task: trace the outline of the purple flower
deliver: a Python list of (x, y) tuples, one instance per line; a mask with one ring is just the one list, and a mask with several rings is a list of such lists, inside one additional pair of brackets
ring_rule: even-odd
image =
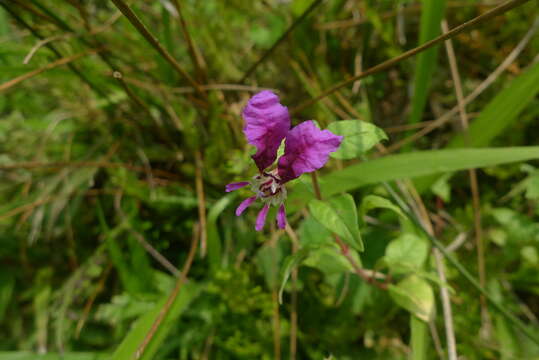
[[(264, 205), (257, 218), (255, 229), (259, 231), (263, 229), (270, 205), (278, 206), (277, 221), (278, 227), (282, 229), (286, 226), (286, 216), (284, 204), (286, 197), (285, 183), (304, 174), (322, 168), (327, 161), (330, 153), (336, 151), (342, 142), (343, 137), (335, 135), (327, 130), (321, 130), (317, 128), (313, 121), (306, 121), (290, 129), (290, 118), (287, 108), (280, 104), (278, 96), (270, 91), (262, 91), (253, 96), (243, 110), (243, 116), (245, 123), (243, 130), (248, 142), (257, 148), (256, 154), (252, 156), (259, 170), (259, 174), (253, 177), (250, 182), (239, 182), (226, 185), (226, 192), (233, 191), (248, 185), (256, 195), (245, 199), (238, 207), (236, 211), (237, 216), (241, 215), (255, 200), (260, 199)], [(284, 153), (277, 162), (277, 168), (267, 171), (277, 158), (277, 151), (283, 139), (285, 139), (285, 149)]]

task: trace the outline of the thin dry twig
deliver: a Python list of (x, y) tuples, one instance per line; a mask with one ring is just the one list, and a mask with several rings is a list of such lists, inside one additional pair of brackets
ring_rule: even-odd
[(59, 59), (40, 68), (34, 70), (10, 80), (0, 85), (0, 92), (5, 91), (10, 88), (30, 78), (40, 74), (44, 72), (66, 64), (68, 64), (81, 58), (85, 56), (91, 55), (99, 52), (104, 49), (91, 49), (74, 55)]
[(417, 123), (409, 124), (398, 125), (387, 127), (383, 127), (384, 132), (389, 133), (398, 133), (420, 128), (423, 128), (433, 123), (434, 121), (432, 120), (430, 121), (422, 121)]
[(109, 262), (98, 283), (94, 292), (91, 294), (84, 307), (82, 314), (77, 323), (75, 331), (75, 338), (78, 339), (84, 325), (89, 315), (91, 309), (97, 297), (104, 289), (106, 280), (112, 268), (112, 263)]
[(206, 74), (204, 70), (204, 63), (200, 57), (200, 54), (196, 50), (195, 46), (188, 30), (187, 24), (183, 15), (181, 7), (180, 0), (172, 0), (172, 2), (175, 7), (178, 14), (183, 35), (187, 43), (189, 53), (193, 64), (201, 82), (206, 80)]
[[(329, 22), (315, 25), (316, 28), (322, 30), (330, 30), (341, 29), (361, 25), (370, 21), (370, 19), (366, 17), (354, 17), (354, 18)], [(401, 9), (386, 12), (379, 15), (381, 20), (387, 20), (397, 16), (401, 13), (415, 13), (420, 12), (423, 4), (412, 4)], [(499, 5), (499, 3), (485, 2), (478, 3), (466, 2), (447, 2), (447, 8), (465, 7), (476, 6), (494, 6)]]
[[(32, 169), (44, 168), (53, 169), (57, 169), (67, 167), (91, 167), (114, 168), (124, 168), (133, 171), (146, 173), (147, 171), (146, 167), (116, 162), (94, 161), (66, 161), (52, 162), (48, 163), (44, 162), (31, 161), (29, 162), (24, 162), (6, 165), (0, 165), (0, 170)], [(152, 169), (153, 175), (157, 175), (172, 180), (179, 180), (179, 176), (170, 172), (158, 169)]]
[[(451, 304), (448, 290), (445, 285), (447, 280), (442, 256), (440, 252), (436, 247), (432, 249), (434, 255), (437, 272), (441, 283), (440, 288), (440, 294), (444, 318), (444, 323), (446, 334), (446, 340), (448, 349), (448, 356), (449, 360), (458, 360), (455, 336), (454, 330)], [(424, 228), (431, 236), (435, 236), (429, 214), (418, 192), (410, 181), (406, 181), (407, 188), (403, 187), (401, 189), (406, 191), (405, 194), (406, 196), (408, 191), (413, 200), (410, 205), (414, 204), (413, 208), (417, 210), (416, 217), (421, 220), (421, 222)]]
[[(297, 290), (298, 272), (297, 268), (294, 268), (291, 273), (291, 279), (292, 291), (291, 298), (290, 329), (290, 360), (295, 360), (297, 352), (297, 338), (298, 322), (297, 305), (298, 297)], [(296, 254), (299, 249), (299, 240), (296, 233), (292, 229), (289, 224), (286, 224), (285, 229), (286, 232), (290, 238), (292, 243), (292, 254)]]
[[(15, 216), (21, 213), (26, 213), (31, 211), (37, 207), (55, 200), (60, 196), (46, 196), (26, 204), (17, 207), (8, 211), (3, 214), (0, 214), (0, 221), (4, 220), (10, 217)], [(77, 192), (72, 193), (66, 196), (74, 196), (79, 195), (90, 196), (94, 196), (104, 194), (114, 194), (117, 192), (115, 190), (107, 189), (90, 189), (81, 194)]]
[[(463, 100), (463, 105), (466, 106), (474, 100), (486, 89), (511, 65), (524, 49), (539, 28), (539, 18), (538, 16), (529, 30), (517, 45), (498, 67), (479, 85)], [(393, 152), (433, 131), (451, 120), (454, 116), (458, 114), (459, 106), (457, 105), (439, 118), (433, 121), (421, 130), (406, 138), (388, 147), (382, 153), (386, 154)]]
[(198, 210), (199, 219), (200, 225), (200, 234), (201, 256), (204, 257), (206, 253), (207, 241), (207, 232), (206, 209), (204, 187), (202, 171), (203, 171), (203, 162), (201, 152), (197, 149), (195, 152), (195, 184), (197, 196)]
[(202, 90), (199, 85), (183, 68), (172, 56), (159, 42), (157, 38), (151, 33), (125, 1), (121, 0), (111, 0), (137, 30), (158, 53), (182, 76), (194, 87), (199, 94), (205, 99), (206, 95)]
[[(468, 169), (471, 192), (472, 194), (472, 204), (474, 215), (475, 241), (476, 242), (479, 283), (483, 288), (486, 284), (486, 276), (484, 247), (481, 222), (480, 197), (477, 177), (477, 173), (475, 169)], [(459, 115), (464, 136), (464, 141), (467, 146), (470, 146), (469, 130), (468, 132), (469, 124), (468, 115), (466, 111), (466, 106), (464, 103), (464, 94), (454, 49), (451, 40), (446, 40), (445, 45), (447, 54), (452, 78), (458, 103)], [(487, 305), (485, 297), (481, 295), (480, 298), (481, 310), (481, 314), (483, 325), (483, 329), (488, 329), (489, 320)], [(443, 33), (448, 31), (448, 24), (444, 18), (441, 25)], [(450, 351), (449, 356), (450, 360), (457, 360), (456, 351), (453, 355)], [(448, 345), (448, 351), (452, 349)]]
[(153, 258), (173, 275), (176, 277), (178, 277), (180, 273), (178, 269), (165, 257), (154, 248), (140, 233), (136, 231), (131, 227), (130, 222), (128, 217), (123, 210), (121, 206), (122, 191), (118, 191), (115, 195), (114, 199), (114, 203), (115, 209), (118, 214), (120, 218), (122, 223), (127, 224), (129, 231), (137, 241)]
[(35, 16), (40, 18), (50, 23), (54, 23), (54, 19), (53, 19), (47, 14), (45, 14), (41, 11), (37, 9), (27, 1), (15, 0), (11, 2), (13, 3), (21, 8), (26, 10), (31, 13)]
[(274, 360), (281, 360), (281, 350), (280, 327), (280, 319), (279, 306), (278, 291), (275, 287), (272, 291), (273, 313), (273, 324), (274, 332), (273, 330), (274, 340)]
[[(32, 35), (39, 39), (46, 39), (36, 29), (29, 24), (20, 16), (4, 1), (0, 1), (0, 5), (23, 27), (29, 30)], [(104, 99), (109, 99), (106, 93), (98, 87), (87, 77), (85, 73), (81, 71), (72, 63), (67, 63), (68, 68), (95, 92), (99, 96)], [(45, 46), (59, 59), (63, 58), (62, 54), (58, 50), (53, 44), (47, 43)]]
[(290, 26), (275, 42), (258, 60), (247, 70), (239, 82), (239, 83), (243, 83), (255, 70), (258, 66), (268, 58), (273, 52), (288, 36), (317, 6), (321, 4), (324, 0), (314, 0), (311, 4)]
[(439, 36), (429, 41), (398, 56), (376, 65), (361, 73), (337, 84), (324, 91), (319, 95), (299, 105), (291, 110), (291, 114), (293, 115), (310, 106), (338, 90), (358, 80), (377, 73), (384, 71), (400, 62), (425, 50), (439, 43), (455, 36), (478, 25), (504, 13), (531, 0), (510, 0), (485, 13), (478, 16), (456, 27), (447, 33)]
[(62, 35), (57, 35), (41, 40), (40, 40), (34, 45), (30, 51), (25, 57), (23, 60), (23, 64), (27, 65), (33, 56), (40, 48), (49, 43), (56, 40), (64, 39), (68, 38), (71, 34), (60, 34)]
[[(171, 87), (161, 84), (155, 84), (149, 83), (127, 76), (123, 76), (124, 81), (143, 89), (150, 91), (161, 91), (165, 89), (170, 92), (176, 94), (184, 94), (193, 93), (196, 91), (191, 87)], [(279, 92), (277, 89), (239, 84), (206, 84), (199, 87), (204, 91), (223, 91), (254, 92), (258, 92), (264, 90), (270, 90), (277, 93)]]
[(134, 356), (135, 359), (140, 359), (144, 353), (145, 350), (151, 340), (177, 297), (183, 285), (187, 280), (187, 275), (190, 269), (194, 259), (198, 245), (199, 237), (198, 230), (199, 232), (199, 225), (197, 224), (193, 229), (193, 235), (191, 240), (191, 244), (187, 258), (182, 269), (181, 273), (176, 282), (175, 288), (174, 288), (153, 324), (143, 341), (139, 346)]
[(72, 38), (77, 38), (89, 35), (95, 35), (100, 33), (108, 29), (117, 19), (123, 15), (119, 11), (118, 13), (113, 14), (110, 19), (106, 21), (104, 25), (94, 29), (86, 34), (85, 33), (81, 34), (71, 33), (55, 35), (44, 39), (38, 39), (39, 41), (34, 45), (30, 51), (23, 60), (23, 64), (28, 64), (37, 51), (44, 46), (51, 42), (59, 40), (66, 40)]

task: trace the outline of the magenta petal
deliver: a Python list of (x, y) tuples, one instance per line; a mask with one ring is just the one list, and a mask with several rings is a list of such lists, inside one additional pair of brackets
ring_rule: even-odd
[(226, 185), (226, 189), (225, 187), (226, 192), (230, 192), (241, 188), (246, 186), (249, 185), (249, 182), (237, 182), (235, 183), (231, 183)]
[(314, 171), (324, 166), (328, 159), (330, 153), (336, 151), (342, 142), (343, 138), (332, 133), (328, 130), (322, 130), (318, 129), (313, 121), (305, 121), (292, 128), (287, 134), (285, 142), (285, 151), (278, 161), (278, 174), (283, 182), (287, 182), (300, 176), (301, 174)]
[(284, 229), (286, 226), (287, 221), (286, 218), (286, 214), (284, 204), (281, 204), (278, 210), (277, 217), (277, 222), (278, 226), (280, 229)]
[(275, 162), (277, 155), (277, 151), (281, 143), (290, 128), (290, 119), (288, 109), (279, 103), (279, 97), (271, 91), (264, 90), (258, 93), (251, 98), (243, 111), (243, 116), (245, 123), (243, 130), (249, 144), (256, 146), (258, 152), (252, 157), (261, 172)]
[(236, 212), (236, 216), (240, 216), (244, 211), (246, 209), (255, 201), (257, 197), (255, 195), (244, 200), (237, 208), (235, 214)]
[(263, 228), (265, 224), (265, 223), (269, 208), (269, 204), (266, 204), (259, 213), (257, 217), (255, 229), (257, 230), (255, 231), (261, 231)]

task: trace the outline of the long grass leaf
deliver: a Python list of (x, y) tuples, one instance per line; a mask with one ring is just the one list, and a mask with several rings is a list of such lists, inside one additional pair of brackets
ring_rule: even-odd
[[(412, 178), (427, 175), (437, 174), (475, 168), (493, 166), (507, 163), (530, 160), (539, 158), (539, 146), (524, 147), (489, 148), (475, 149), (460, 149), (424, 151), (393, 155), (352, 165), (342, 170), (334, 172), (322, 177), (320, 185), (324, 196), (328, 196), (353, 190), (366, 185), (387, 181), (406, 178)], [(308, 186), (299, 184), (291, 191), (290, 200), (291, 206), (303, 205), (310, 199), (315, 197)]]
[(111, 360), (128, 360), (137, 358), (143, 360), (151, 360), (163, 342), (178, 318), (188, 305), (199, 293), (199, 287), (192, 283), (185, 283), (182, 290), (175, 299), (170, 309), (165, 316), (155, 334), (147, 345), (143, 354), (141, 357), (135, 357), (140, 344), (145, 338), (168, 299), (168, 295), (164, 296), (158, 304), (149, 312), (138, 319), (133, 328), (124, 339), (112, 356)]
[[(434, 46), (419, 54), (417, 60), (415, 70), (414, 90), (412, 100), (412, 108), (408, 123), (417, 123), (421, 119), (428, 97), (428, 93), (432, 77), (436, 67), (438, 55), (438, 50), (439, 46)], [(422, 9), (420, 25), (419, 46), (434, 38), (440, 34), (440, 24), (444, 14), (445, 6), (445, 0), (424, 0), (422, 3)]]

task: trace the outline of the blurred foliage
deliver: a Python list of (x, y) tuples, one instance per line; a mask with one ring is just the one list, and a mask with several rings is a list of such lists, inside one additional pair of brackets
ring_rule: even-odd
[[(334, 175), (332, 195), (347, 190), (350, 194), (308, 204), (309, 175), (289, 187), (290, 194), (307, 194), (301, 207), (292, 205), (288, 218), (293, 232), (277, 231), (273, 224), (265, 233), (254, 232), (255, 211), (236, 217), (233, 208), (249, 191), (225, 195), (224, 184), (249, 178), (256, 173), (242, 131), (241, 109), (253, 93), (265, 87), (280, 93), (282, 103), (292, 108), (335, 84), (418, 45), (438, 31), (437, 23), (429, 27), (420, 1), (333, 0), (321, 2), (270, 55), (242, 85), (237, 82), (311, 4), (309, 0), (225, 1), (178, 0), (195, 50), (189, 51), (174, 0), (127, 1), (143, 23), (195, 81), (206, 86), (202, 97), (130, 24), (110, 0), (0, 0), (0, 85), (39, 68), (44, 71), (0, 92), (0, 359), (106, 359), (135, 351), (164, 306), (195, 240), (201, 238), (188, 277), (150, 348), (154, 359), (371, 359), (440, 358), (447, 346), (439, 287), (449, 285), (458, 354), (467, 359), (538, 359), (539, 347), (490, 307), (488, 322), (482, 319), (479, 296), (456, 269), (446, 265), (447, 285), (440, 281), (427, 239), (401, 212), (384, 186), (367, 182), (344, 189), (335, 182), (341, 170), (383, 153), (377, 142), (392, 145), (418, 129), (407, 125), (414, 106), (413, 122), (423, 127), (458, 104), (445, 47), (422, 56), (430, 68), (422, 70), (414, 57), (337, 92), (294, 116), (293, 123), (310, 119), (348, 136), (346, 146), (322, 171)], [(539, 310), (539, 172), (536, 159), (525, 163), (483, 168), (478, 174), (488, 290), (498, 302), (537, 329)], [(480, 146), (528, 146), (537, 144), (539, 105), (537, 86), (539, 37), (535, 34), (515, 59), (468, 108), (473, 134), (481, 138)], [(473, 91), (508, 55), (531, 28), (537, 28), (537, 5), (531, 1), (452, 39), (465, 96)], [(416, 183), (433, 224), (433, 233), (467, 269), (477, 275), (473, 208), (467, 171)], [(464, 146), (458, 115), (429, 134), (421, 137), (402, 152)], [(447, 1), (437, 12), (453, 27), (489, 10), (495, 1)], [(387, 290), (363, 281), (329, 232), (341, 234), (353, 260), (390, 284)], [(47, 64), (92, 49), (98, 51), (53, 69), (43, 69)], [(409, 176), (426, 173), (416, 165)]]

